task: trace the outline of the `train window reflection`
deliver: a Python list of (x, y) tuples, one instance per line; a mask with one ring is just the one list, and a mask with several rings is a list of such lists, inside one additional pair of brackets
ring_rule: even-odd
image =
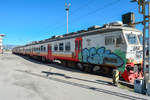
[(139, 39), (141, 45), (143, 45), (143, 36), (142, 35), (138, 35), (138, 39)]
[(121, 35), (119, 35), (116, 39), (116, 44), (123, 44), (123, 41)]
[(61, 43), (59, 45), (59, 51), (63, 51), (64, 49), (63, 45), (65, 44)]
[(106, 37), (105, 38), (105, 45), (111, 45), (115, 44), (115, 40), (113, 36), (108, 36)]
[(129, 44), (138, 44), (136, 35), (134, 34), (126, 34), (127, 39)]
[(70, 42), (67, 42), (65, 45), (65, 49), (66, 51), (70, 51), (71, 50), (71, 46)]
[(58, 45), (56, 43), (54, 46), (54, 50), (57, 51), (58, 49)]

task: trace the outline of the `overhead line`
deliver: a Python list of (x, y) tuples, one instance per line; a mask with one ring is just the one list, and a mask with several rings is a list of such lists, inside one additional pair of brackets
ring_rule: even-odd
[[(95, 10), (81, 16), (73, 20), (75, 22), (76, 22), (82, 19), (83, 16), (84, 18), (88, 16), (92, 16), (91, 15), (103, 10), (103, 9), (107, 9), (106, 8), (116, 4), (120, 2), (122, 0), (118, 0), (111, 2), (107, 4), (102, 7), (98, 8)], [(72, 22), (71, 21), (71, 23), (72, 23)], [(70, 24), (70, 23), (69, 22), (69, 24)]]
[[(74, 22), (76, 22), (82, 19), (83, 16), (84, 18), (91, 15), (103, 10), (103, 9), (107, 9), (106, 8), (116, 4), (117, 3), (121, 1), (122, 0), (116, 0), (107, 4), (102, 7), (95, 9), (95, 10), (81, 16), (77, 18), (72, 21), (71, 20), (71, 24)], [(53, 29), (54, 30), (60, 28), (58, 29), (63, 28), (61, 27), (66, 25), (66, 23), (65, 23), (60, 25), (59, 25), (51, 29)], [(91, 0), (88, 1), (90, 2)], [(70, 24), (70, 23), (69, 22), (69, 24)], [(65, 28), (65, 27), (64, 26), (64, 28)]]
[(84, 4), (76, 9), (72, 11), (71, 15), (73, 15), (77, 13), (78, 11), (82, 11), (80, 10), (87, 7), (90, 7), (88, 6), (92, 4), (91, 3), (95, 1), (91, 0), (88, 0), (87, 3)]

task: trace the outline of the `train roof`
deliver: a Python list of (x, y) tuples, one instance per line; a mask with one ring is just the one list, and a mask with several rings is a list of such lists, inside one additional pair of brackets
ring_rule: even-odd
[(61, 40), (66, 39), (72, 38), (80, 36), (91, 35), (103, 33), (109, 32), (120, 31), (124, 30), (128, 31), (132, 31), (141, 32), (141, 31), (132, 27), (126, 26), (128, 25), (119, 24), (115, 22), (116, 23), (105, 24), (105, 25), (101, 27), (96, 25), (88, 28), (87, 30), (82, 30), (75, 32), (73, 32), (66, 34), (58, 36), (53, 36), (50, 38), (44, 40), (38, 41), (34, 41), (31, 43), (24, 46), (18, 46), (20, 47), (24, 47), (34, 45), (41, 44), (49, 42)]

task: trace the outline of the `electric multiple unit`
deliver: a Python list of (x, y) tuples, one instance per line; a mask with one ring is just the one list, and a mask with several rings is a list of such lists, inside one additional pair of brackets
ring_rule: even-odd
[(83, 30), (76, 32), (71, 33), (60, 36), (53, 36), (52, 38), (41, 41), (34, 42), (30, 44), (23, 46), (17, 47), (13, 49), (13, 53), (18, 54), (26, 55), (30, 56), (34, 58), (39, 58), (44, 61), (48, 60), (49, 61), (53, 61), (57, 60), (61, 61), (61, 63), (72, 66), (85, 71), (100, 74), (100, 73), (111, 74), (113, 69), (117, 68), (120, 72), (120, 74), (124, 79), (126, 81), (133, 83), (136, 78), (142, 77), (142, 66), (141, 68), (142, 60), (142, 35), (141, 31), (137, 30), (137, 29), (125, 26), (123, 24), (119, 23), (112, 23), (105, 25), (102, 27), (94, 26), (87, 29), (89, 30)]

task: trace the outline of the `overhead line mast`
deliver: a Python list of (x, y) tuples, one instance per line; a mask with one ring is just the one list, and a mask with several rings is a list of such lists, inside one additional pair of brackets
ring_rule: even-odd
[(69, 15), (69, 11), (71, 4), (69, 3), (70, 4), (65, 3), (66, 10), (67, 14), (67, 33), (69, 33), (69, 32), (68, 29), (69, 31), (68, 26), (68, 21)]
[[(146, 81), (148, 81), (149, 81), (148, 90), (150, 90), (150, 1), (148, 0), (133, 0), (130, 2), (137, 2), (139, 6), (138, 9), (139, 7), (139, 13), (143, 15), (143, 21), (135, 23), (136, 24), (143, 24), (144, 28), (143, 29), (143, 67), (144, 81), (144, 88), (146, 91)], [(146, 56), (146, 33), (148, 36), (148, 52), (149, 50), (148, 55), (148, 65), (149, 69), (148, 74), (149, 72), (149, 76), (148, 80), (146, 80), (146, 59), (147, 61)], [(150, 96), (150, 91), (148, 93)]]

